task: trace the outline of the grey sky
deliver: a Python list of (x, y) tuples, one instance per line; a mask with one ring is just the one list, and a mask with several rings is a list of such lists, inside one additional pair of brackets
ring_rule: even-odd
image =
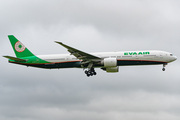
[[(108, 73), (96, 68), (98, 75), (93, 77), (87, 78), (81, 69), (70, 69), (50, 70), (27, 67), (11, 64), (4, 58), (0, 58), (1, 62), (0, 67), (0, 120), (47, 120), (51, 119), (56, 120), (97, 120), (101, 119), (106, 120), (163, 120), (180, 120), (180, 83), (179, 68), (180, 64), (178, 60), (168, 65), (165, 72), (161, 72), (162, 66), (136, 66), (120, 67), (120, 72), (113, 74)], [(7, 35), (12, 34), (16, 36), (22, 43), (36, 55), (43, 54), (59, 54), (68, 53), (65, 48), (55, 43), (55, 40), (60, 41), (86, 52), (101, 52), (112, 51), (135, 50), (162, 50), (174, 53), (177, 57), (180, 56), (180, 34), (180, 0), (111, 0), (75, 0), (53, 0), (49, 1), (45, 0), (0, 0), (0, 55), (10, 55), (15, 56), (8, 39)]]

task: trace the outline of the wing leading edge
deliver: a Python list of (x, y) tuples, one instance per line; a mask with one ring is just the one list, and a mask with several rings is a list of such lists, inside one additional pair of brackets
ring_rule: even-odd
[(102, 59), (101, 58), (90, 54), (79, 50), (64, 44), (62, 42), (54, 41), (57, 43), (61, 45), (66, 48), (68, 52), (69, 52), (76, 57), (76, 58), (81, 59), (85, 61), (94, 61)]

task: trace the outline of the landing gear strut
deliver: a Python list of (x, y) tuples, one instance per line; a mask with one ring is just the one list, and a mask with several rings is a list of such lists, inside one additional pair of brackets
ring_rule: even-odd
[(94, 69), (95, 68), (92, 68), (88, 70), (85, 70), (85, 75), (86, 73), (87, 77), (92, 76), (97, 74)]
[(165, 67), (167, 64), (168, 63), (164, 63), (163, 66), (162, 71), (165, 71)]

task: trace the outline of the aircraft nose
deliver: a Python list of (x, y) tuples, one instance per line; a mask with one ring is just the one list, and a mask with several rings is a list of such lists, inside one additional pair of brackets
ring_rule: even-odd
[(174, 60), (177, 60), (177, 58), (178, 57), (174, 56)]
[(177, 58), (176, 56), (171, 56), (169, 60), (171, 61), (169, 62), (172, 62), (178, 59)]

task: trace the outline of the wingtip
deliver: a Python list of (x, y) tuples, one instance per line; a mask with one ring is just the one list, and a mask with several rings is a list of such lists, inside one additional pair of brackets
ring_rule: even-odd
[(53, 41), (59, 44), (63, 44), (61, 43), (63, 42)]

